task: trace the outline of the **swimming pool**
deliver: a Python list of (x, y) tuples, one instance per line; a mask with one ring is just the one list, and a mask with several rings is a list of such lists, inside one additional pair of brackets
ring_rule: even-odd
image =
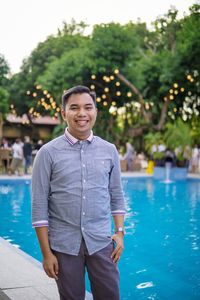
[[(124, 253), (120, 261), (119, 265), (121, 277), (121, 300), (166, 299), (195, 300), (200, 299), (200, 181), (193, 179), (166, 184), (159, 181), (155, 181), (151, 178), (123, 178), (123, 185), (126, 199), (127, 211), (125, 224), (126, 228), (125, 247)], [(30, 181), (18, 180), (20, 181), (6, 181), (0, 180), (0, 235), (37, 259), (41, 260), (38, 244), (35, 235), (34, 231), (31, 227), (30, 212)]]

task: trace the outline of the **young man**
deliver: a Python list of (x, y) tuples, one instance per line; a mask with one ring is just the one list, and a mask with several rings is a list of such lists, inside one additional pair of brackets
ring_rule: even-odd
[[(93, 135), (92, 129), (95, 123), (97, 114), (95, 94), (86, 87), (82, 86), (76, 86), (66, 91), (62, 98), (62, 116), (68, 126), (64, 135), (59, 137), (44, 145), (38, 152), (34, 162), (32, 178), (32, 212), (33, 222), (40, 245), (43, 257), (43, 267), (48, 276), (56, 279), (61, 300), (85, 300), (85, 268), (87, 268), (94, 300), (119, 300), (119, 277), (117, 263), (123, 250), (124, 220), (125, 209), (120, 176), (120, 168), (117, 150), (114, 145), (98, 137)], [(114, 218), (115, 233), (111, 236), (111, 212)]]

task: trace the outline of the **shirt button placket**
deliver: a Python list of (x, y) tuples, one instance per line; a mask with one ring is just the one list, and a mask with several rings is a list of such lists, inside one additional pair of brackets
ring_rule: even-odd
[(85, 203), (86, 195), (85, 197), (86, 183), (86, 169), (84, 153), (83, 144), (81, 146), (81, 163), (82, 179), (82, 208), (81, 225), (81, 229), (82, 233), (84, 232), (85, 228), (84, 226), (85, 222)]

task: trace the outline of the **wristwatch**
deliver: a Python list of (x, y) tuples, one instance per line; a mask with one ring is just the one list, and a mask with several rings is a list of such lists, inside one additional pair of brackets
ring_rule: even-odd
[(125, 233), (125, 231), (124, 227), (116, 227), (115, 229), (115, 233), (122, 232), (124, 236)]

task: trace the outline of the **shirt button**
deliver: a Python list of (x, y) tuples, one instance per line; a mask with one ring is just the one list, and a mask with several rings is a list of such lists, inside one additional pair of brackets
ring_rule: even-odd
[(85, 183), (86, 181), (84, 178), (83, 182)]
[(84, 227), (82, 227), (82, 231), (84, 231)]
[(82, 154), (84, 151), (85, 150), (81, 150)]
[(87, 197), (83, 196), (83, 200), (84, 199)]
[(83, 164), (83, 167), (85, 167), (85, 164)]
[(81, 213), (84, 215), (85, 215), (85, 212)]

